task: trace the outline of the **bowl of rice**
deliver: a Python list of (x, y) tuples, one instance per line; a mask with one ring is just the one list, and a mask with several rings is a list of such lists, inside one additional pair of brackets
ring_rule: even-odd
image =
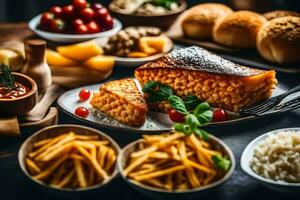
[(273, 190), (290, 194), (300, 194), (300, 127), (298, 128), (290, 128), (275, 130), (264, 134), (256, 138), (250, 143), (247, 146), (244, 150), (241, 157), (241, 167), (244, 172), (267, 187)]

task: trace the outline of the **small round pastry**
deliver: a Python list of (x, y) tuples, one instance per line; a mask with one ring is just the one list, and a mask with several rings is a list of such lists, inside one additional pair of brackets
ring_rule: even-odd
[(256, 37), (259, 30), (263, 24), (268, 21), (262, 16), (256, 13), (249, 11), (238, 11), (230, 14), (224, 17), (217, 21), (214, 27), (213, 32), (213, 37), (214, 41), (218, 43), (229, 47), (238, 48), (254, 48), (256, 45)]
[(272, 62), (281, 63), (288, 63), (293, 62), (300, 61), (300, 17), (286, 16), (288, 17), (283, 17), (272, 20), (263, 25), (259, 32), (257, 36), (257, 48), (261, 56), (267, 60)]
[(289, 16), (293, 16), (300, 17), (300, 13), (294, 11), (282, 10), (276, 10), (268, 12), (267, 12), (262, 15), (266, 18), (266, 19), (270, 21), (271, 20), (277, 18)]
[(233, 12), (231, 8), (227, 7), (226, 5), (215, 3), (204, 3), (193, 7), (186, 12), (186, 14), (183, 19), (182, 24), (182, 29), (185, 36), (188, 37), (196, 39), (203, 39), (212, 38), (212, 33), (213, 27), (217, 19), (221, 18)]

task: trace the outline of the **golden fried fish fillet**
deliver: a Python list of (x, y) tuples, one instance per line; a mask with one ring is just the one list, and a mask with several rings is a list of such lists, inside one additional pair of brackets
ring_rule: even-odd
[(135, 79), (128, 78), (124, 79), (111, 81), (101, 85), (99, 93), (95, 93), (92, 98), (90, 102), (93, 107), (105, 113), (118, 121), (129, 125), (136, 126), (140, 126), (144, 124), (146, 117), (147, 109), (148, 111), (147, 105), (134, 80)]
[[(142, 86), (152, 80), (166, 84), (173, 88), (176, 94), (180, 96), (195, 95), (200, 99), (208, 102), (215, 107), (220, 107), (228, 110), (237, 112), (241, 108), (262, 100), (266, 99), (271, 96), (273, 90), (276, 86), (277, 82), (274, 70), (262, 70), (254, 69), (239, 65), (222, 58), (199, 47), (194, 46), (177, 50), (154, 61), (145, 64), (135, 70), (135, 76)], [(165, 101), (156, 105), (159, 110), (166, 111), (170, 105)]]

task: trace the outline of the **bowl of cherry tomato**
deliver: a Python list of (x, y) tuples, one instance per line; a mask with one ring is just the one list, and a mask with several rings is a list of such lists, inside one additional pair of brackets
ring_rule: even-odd
[(120, 21), (112, 17), (107, 9), (99, 3), (93, 3), (89, 4), (86, 0), (73, 0), (72, 4), (63, 6), (53, 6), (47, 11), (37, 16), (30, 20), (29, 24), (29, 28), (35, 33), (39, 36), (45, 39), (56, 42), (80, 42), (96, 38), (107, 37), (115, 34), (123, 27)]

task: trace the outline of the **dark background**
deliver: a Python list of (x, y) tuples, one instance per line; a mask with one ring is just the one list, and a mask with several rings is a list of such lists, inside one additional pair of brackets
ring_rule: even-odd
[[(53, 5), (61, 5), (70, 4), (72, 0), (0, 0), (0, 22), (14, 22), (27, 21), (36, 15), (48, 9)], [(225, 3), (236, 9), (238, 5), (240, 9), (241, 7), (245, 9), (250, 5), (254, 5), (251, 10), (257, 10), (255, 11), (262, 12), (277, 9), (283, 9), (296, 10), (300, 11), (300, 0), (219, 0), (215, 1), (195, 0), (188, 0), (189, 5), (192, 5), (203, 2), (220, 2)], [(98, 2), (102, 3), (106, 5), (111, 1), (109, 0), (89, 0), (89, 2)]]

